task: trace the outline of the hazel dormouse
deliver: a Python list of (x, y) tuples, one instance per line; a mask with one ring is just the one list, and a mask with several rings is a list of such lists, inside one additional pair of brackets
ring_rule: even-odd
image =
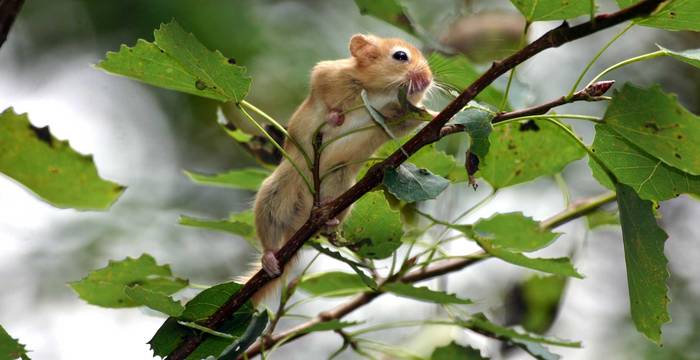
[[(362, 105), (361, 92), (365, 90), (371, 106), (378, 110), (388, 119), (399, 116), (403, 110), (398, 100), (398, 92), (401, 87), (407, 90), (407, 100), (418, 107), (433, 79), (428, 63), (420, 50), (403, 40), (395, 38), (383, 38), (371, 35), (356, 34), (350, 38), (349, 49), (351, 57), (343, 59), (319, 62), (312, 70), (309, 95), (294, 113), (288, 123), (288, 133), (296, 142), (285, 140), (284, 148), (299, 169), (311, 180), (312, 175), (298, 146), (307, 154), (313, 154), (313, 139), (319, 128), (325, 145), (320, 157), (319, 171), (323, 180), (320, 187), (320, 199), (323, 204), (334, 199), (352, 186), (363, 163), (384, 143), (390, 139), (385, 130), (376, 124)], [(297, 170), (286, 158), (262, 184), (255, 199), (254, 209), (256, 230), (263, 249), (261, 266), (270, 276), (277, 276), (284, 272), (274, 255), (309, 217), (314, 205), (314, 198)], [(405, 120), (389, 126), (392, 133), (397, 137), (404, 136), (420, 124), (418, 120)], [(253, 297), (258, 302), (276, 287), (270, 283)], [(330, 227), (339, 225), (347, 213), (348, 209), (326, 224)]]

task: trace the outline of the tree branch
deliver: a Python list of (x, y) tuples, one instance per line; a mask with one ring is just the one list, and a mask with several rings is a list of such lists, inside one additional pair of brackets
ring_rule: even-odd
[[(281, 266), (285, 266), (308, 239), (321, 229), (325, 222), (339, 214), (365, 194), (381, 183), (385, 169), (396, 167), (421, 148), (440, 139), (441, 128), (471, 100), (499, 77), (511, 69), (546, 49), (553, 48), (638, 17), (650, 15), (664, 0), (643, 0), (636, 4), (613, 13), (599, 15), (590, 21), (572, 27), (566, 22), (556, 28), (549, 31), (536, 40), (509, 57), (499, 62), (494, 62), (490, 68), (476, 80), (403, 146), (385, 160), (375, 165), (352, 187), (330, 203), (313, 210), (309, 219), (296, 232), (275, 255)], [(265, 271), (259, 271), (235, 294), (211, 316), (200, 324), (212, 329), (216, 329), (242, 306), (260, 289), (272, 279)], [(167, 358), (173, 360), (183, 360), (201, 344), (206, 336), (187, 336)]]
[(0, 0), (0, 46), (1, 48), (7, 38), (9, 32), (17, 16), (23, 5), (24, 0)]
[[(315, 318), (278, 334), (259, 340), (249, 348), (246, 354), (247, 358), (251, 358), (259, 354), (262, 348), (268, 349), (284, 339), (291, 337), (286, 341), (291, 341), (308, 334), (305, 330), (316, 324), (333, 320), (338, 320), (353, 311), (369, 303), (384, 293), (379, 290), (377, 291), (365, 292), (346, 303), (339, 306), (332, 310), (320, 314)], [(594, 197), (580, 200), (563, 211), (547, 219), (540, 222), (540, 228), (550, 230), (587, 214), (615, 200), (617, 195), (613, 192)], [(488, 254), (481, 252), (464, 259), (448, 260), (439, 262), (428, 267), (412, 271), (401, 277), (400, 281), (406, 283), (414, 283), (461, 270), (482, 260), (488, 258)]]

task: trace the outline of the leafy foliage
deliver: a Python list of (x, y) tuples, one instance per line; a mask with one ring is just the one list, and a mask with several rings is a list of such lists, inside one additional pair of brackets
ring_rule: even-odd
[(419, 169), (414, 164), (409, 163), (400, 165), (397, 169), (389, 169), (385, 172), (383, 183), (386, 186), (387, 190), (398, 198), (407, 202), (413, 202), (434, 199), (448, 187), (449, 181), (443, 177), (432, 174), (428, 169)]
[(358, 275), (342, 272), (324, 272), (322, 273), (317, 273), (304, 276), (298, 286), (301, 289), (314, 296), (325, 296), (329, 297), (338, 296), (346, 296), (369, 290), (370, 289), (362, 280)]
[(373, 259), (381, 259), (390, 256), (401, 244), (402, 228), (399, 211), (392, 209), (381, 192), (371, 192), (364, 195), (355, 205), (351, 213), (343, 224), (342, 231), (343, 237), (351, 243), (354, 250), (361, 256)]
[(138, 40), (134, 47), (121, 46), (119, 52), (109, 52), (104, 60), (98, 63), (97, 67), (109, 72), (131, 78), (156, 86), (179, 91), (224, 102), (229, 101), (239, 102), (247, 95), (251, 82), (244, 67), (233, 64), (218, 51), (210, 51), (191, 34), (186, 32), (177, 22), (173, 21), (163, 25), (154, 32), (155, 42)]
[(184, 310), (184, 308), (179, 301), (175, 301), (169, 296), (161, 292), (150, 290), (139, 285), (129, 286), (124, 288), (124, 293), (133, 301), (137, 304), (145, 306), (159, 312), (175, 317), (180, 316)]
[(591, 13), (593, 1), (569, 0), (510, 0), (513, 4), (525, 17), (528, 22), (547, 20), (560, 20), (574, 18), (583, 15), (587, 15)]
[(461, 323), (462, 326), (482, 334), (508, 341), (515, 340), (525, 341), (553, 345), (567, 347), (581, 347), (580, 342), (564, 340), (539, 335), (521, 331), (499, 325), (492, 322), (482, 313), (474, 314), (469, 320), (462, 320)]
[(262, 312), (254, 315), (248, 327), (241, 337), (236, 340), (217, 360), (236, 360), (250, 346), (260, 337), (267, 326), (269, 321), (269, 315), (267, 311), (262, 311)]
[(640, 199), (633, 189), (623, 184), (617, 184), (617, 191), (623, 237), (632, 318), (638, 330), (656, 343), (661, 343), (661, 326), (670, 320), (667, 310), (668, 299), (666, 282), (669, 276), (667, 268), (667, 261), (664, 255), (664, 243), (668, 236), (658, 225), (654, 216), (651, 202)]
[(682, 61), (690, 65), (700, 68), (700, 49), (696, 49), (681, 51), (679, 52), (667, 49), (661, 46), (657, 45), (666, 55), (678, 60)]
[(512, 264), (543, 272), (557, 275), (568, 276), (579, 278), (584, 278), (573, 266), (569, 258), (564, 257), (560, 258), (531, 258), (519, 253), (510, 251), (499, 247), (495, 247), (486, 241), (479, 241), (479, 245), (488, 253), (502, 260)]
[(125, 187), (100, 178), (91, 156), (84, 156), (73, 150), (66, 141), (60, 141), (51, 134), (48, 127), (38, 128), (30, 124), (27, 114), (17, 114), (11, 107), (0, 113), (0, 173), (4, 174), (20, 183), (47, 202), (57, 207), (87, 210), (98, 210), (107, 209), (124, 191)]
[(566, 284), (566, 278), (558, 276), (548, 276), (544, 277), (534, 276), (526, 280), (522, 285), (522, 297), (525, 308), (522, 324), (523, 328), (528, 331), (538, 333), (543, 333), (550, 327), (554, 320), (554, 316), (560, 303)]
[(647, 89), (640, 88), (626, 83), (622, 90), (616, 91), (603, 119), (613, 130), (633, 144), (669, 165), (694, 175), (700, 175), (700, 159), (697, 155), (700, 151), (700, 117), (693, 114), (679, 104), (675, 96), (666, 94), (657, 86), (653, 86)]
[(615, 211), (597, 210), (587, 215), (586, 218), (589, 230), (608, 225), (620, 226), (619, 212)]
[(264, 179), (271, 174), (270, 172), (261, 168), (243, 168), (229, 171), (225, 173), (214, 175), (207, 175), (190, 172), (185, 172), (188, 177), (193, 181), (200, 184), (227, 187), (246, 190), (257, 191)]
[(525, 216), (521, 213), (504, 213), (500, 214), (496, 214), (487, 219), (483, 219), (474, 224), (474, 229), (478, 234), (480, 239), (485, 239), (495, 246), (501, 247), (508, 250), (515, 251), (533, 251), (547, 246), (557, 238), (560, 234), (541, 228), (539, 223), (531, 218)]
[[(700, 3), (694, 0), (669, 0), (661, 5), (662, 7), (652, 15), (646, 18), (636, 20), (636, 22), (642, 25), (676, 31), (681, 30), (685, 30), (700, 31)], [(641, 0), (616, 0), (620, 7), (627, 7), (639, 2)]]
[(454, 342), (449, 344), (441, 347), (436, 348), (430, 356), (430, 360), (451, 360), (455, 359), (470, 360), (483, 360), (488, 359), (482, 356), (479, 350), (469, 347), (462, 346)]
[(314, 332), (328, 331), (344, 329), (345, 328), (354, 326), (359, 324), (359, 322), (351, 322), (336, 320), (329, 320), (331, 321), (326, 321), (315, 324), (307, 328), (300, 332), (300, 334), (306, 334)]
[(254, 216), (252, 210), (248, 210), (239, 213), (235, 213), (230, 215), (229, 219), (221, 220), (200, 219), (186, 216), (181, 216), (178, 222), (182, 225), (206, 229), (213, 230), (222, 231), (241, 236), (254, 248), (258, 248), (260, 245), (258, 241), (254, 224)]
[[(459, 93), (480, 76), (480, 73), (468, 59), (462, 55), (446, 57), (434, 51), (428, 58), (429, 65), (434, 76), (436, 82), (445, 86)], [(501, 104), (503, 100), (504, 94), (493, 86), (489, 86), (476, 97), (476, 100), (497, 106)]]
[(416, 300), (436, 303), (439, 304), (470, 304), (473, 302), (467, 299), (462, 299), (453, 294), (449, 294), (444, 292), (432, 290), (426, 287), (416, 287), (409, 284), (398, 282), (383, 284), (382, 289), (390, 292), (395, 295)]
[(489, 137), (491, 145), (484, 165), (479, 167), (481, 176), (495, 188), (501, 188), (529, 181), (541, 176), (557, 174), (569, 163), (583, 157), (586, 153), (574, 141), (563, 134), (561, 129), (546, 121), (540, 120), (526, 123), (531, 125), (525, 126), (518, 124), (508, 124), (496, 127)]
[(411, 21), (406, 12), (406, 9), (401, 4), (399, 0), (355, 0), (356, 5), (358, 6), (359, 10), (362, 15), (368, 15), (387, 22), (411, 34), (414, 34), (414, 30)]
[(15, 359), (29, 360), (30, 359), (25, 348), (25, 345), (19, 343), (19, 340), (12, 338), (2, 326), (0, 326), (0, 359), (14, 360)]
[(104, 307), (115, 308), (133, 307), (147, 304), (136, 300), (140, 300), (146, 295), (142, 294), (135, 299), (124, 293), (127, 287), (139, 287), (140, 289), (166, 295), (172, 294), (189, 285), (187, 280), (174, 277), (168, 265), (158, 265), (153, 257), (147, 254), (143, 254), (137, 259), (129, 258), (119, 261), (110, 261), (106, 267), (93, 271), (83, 279), (69, 284), (78, 294), (82, 299), (91, 304)]

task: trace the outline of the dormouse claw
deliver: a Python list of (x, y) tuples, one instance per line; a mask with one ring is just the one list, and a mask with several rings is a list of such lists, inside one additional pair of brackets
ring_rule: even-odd
[(274, 251), (266, 250), (263, 255), (261, 259), (262, 267), (269, 276), (274, 277), (278, 277), (281, 273), (279, 263), (275, 256)]

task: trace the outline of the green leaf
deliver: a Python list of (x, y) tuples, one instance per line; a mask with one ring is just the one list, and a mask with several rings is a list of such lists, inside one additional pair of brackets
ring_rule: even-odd
[(501, 188), (529, 181), (544, 175), (553, 175), (562, 171), (567, 164), (583, 157), (587, 153), (574, 140), (569, 137), (557, 126), (546, 121), (531, 121), (521, 124), (513, 123), (495, 127), (490, 136), (491, 145), (484, 165), (480, 166), (480, 175), (495, 188)]
[(477, 313), (468, 320), (462, 320), (460, 325), (471, 330), (487, 336), (494, 337), (506, 341), (518, 340), (566, 347), (572, 347), (577, 348), (581, 347), (581, 343), (572, 341), (543, 336), (517, 330), (499, 325), (492, 322), (482, 313)]
[(253, 314), (253, 306), (249, 301), (218, 328), (212, 330), (231, 335), (233, 338), (226, 338), (205, 333), (179, 324), (178, 321), (191, 322), (198, 322), (209, 317), (243, 286), (233, 282), (228, 282), (211, 287), (201, 292), (185, 305), (185, 309), (180, 317), (176, 318), (172, 317), (165, 322), (149, 342), (155, 355), (164, 357), (171, 353), (188, 336), (203, 336), (204, 340), (191, 355), (185, 359), (192, 360), (204, 359), (209, 356), (220, 356), (236, 339), (241, 337), (248, 328)]
[[(462, 55), (446, 57), (434, 51), (428, 58), (428, 62), (436, 82), (460, 93), (473, 82), (480, 77), (481, 74), (475, 67), (466, 57)], [(504, 94), (493, 86), (489, 86), (477, 95), (476, 100), (496, 106), (499, 106), (503, 102)]]
[(382, 289), (395, 295), (411, 299), (441, 304), (472, 304), (472, 301), (468, 299), (462, 299), (453, 294), (432, 290), (426, 287), (415, 287), (410, 284), (398, 282), (393, 282), (382, 285)]
[(428, 169), (420, 169), (411, 163), (402, 164), (396, 169), (387, 169), (384, 175), (383, 182), (389, 192), (401, 200), (408, 202), (414, 202), (434, 199), (448, 187), (449, 181), (442, 177), (432, 174)]
[(2, 326), (0, 326), (0, 359), (14, 360), (15, 359), (29, 360), (30, 359), (25, 348), (25, 345), (21, 344), (18, 339), (15, 339), (10, 336)]
[(402, 245), (401, 238), (403, 234), (399, 211), (393, 210), (381, 192), (371, 192), (364, 195), (354, 206), (349, 216), (343, 224), (342, 231), (343, 237), (354, 245), (350, 246), (358, 255), (373, 259), (382, 259), (388, 257)]
[(600, 227), (609, 225), (620, 226), (620, 222), (619, 215), (618, 211), (613, 211), (597, 210), (587, 215), (586, 218), (589, 229), (594, 229)]
[(511, 0), (514, 6), (521, 12), (528, 22), (548, 20), (561, 20), (574, 18), (579, 16), (591, 14), (591, 8), (592, 2), (588, 0)]
[(527, 252), (537, 250), (547, 246), (553, 242), (560, 234), (541, 228), (539, 223), (531, 218), (525, 216), (519, 212), (503, 213), (495, 214), (491, 217), (487, 219), (483, 219), (474, 224), (473, 230), (477, 232), (479, 237), (483, 239), (487, 239), (493, 246), (497, 246), (509, 250), (519, 252)]
[(539, 343), (515, 339), (509, 342), (515, 345), (527, 352), (535, 358), (539, 360), (558, 360), (562, 357), (560, 355), (552, 353), (545, 347)]
[(667, 49), (661, 46), (657, 45), (667, 55), (691, 65), (700, 68), (700, 49), (695, 49), (678, 52)]
[(182, 29), (177, 22), (171, 21), (154, 32), (155, 42), (148, 42), (140, 39), (134, 47), (121, 46), (119, 52), (108, 52), (106, 58), (96, 65), (108, 72), (124, 76), (163, 88), (175, 90), (224, 102), (229, 101), (240, 102), (248, 92), (251, 81), (243, 67), (232, 64), (218, 51), (210, 51), (191, 34)]
[(361, 14), (371, 16), (395, 26), (405, 31), (410, 34), (415, 34), (411, 21), (407, 14), (406, 10), (398, 0), (354, 0)]
[(615, 132), (653, 156), (674, 167), (694, 175), (700, 175), (700, 141), (700, 117), (693, 114), (679, 104), (675, 96), (664, 93), (658, 85), (645, 89), (634, 86), (626, 83), (622, 90), (616, 91), (603, 119)]
[(230, 215), (229, 219), (221, 220), (202, 219), (185, 216), (180, 216), (179, 223), (181, 225), (213, 230), (222, 231), (241, 236), (252, 246), (259, 249), (260, 245), (258, 241), (254, 224), (254, 214), (250, 209), (239, 213), (235, 213)]
[(441, 347), (436, 348), (431, 355), (429, 359), (432, 360), (458, 360), (456, 359), (465, 360), (484, 360), (488, 359), (482, 356), (479, 350), (472, 348), (468, 346), (462, 346), (458, 344), (453, 341), (449, 344)]
[(378, 287), (375, 281), (364, 272), (361, 268), (367, 268), (368, 266), (363, 264), (347, 258), (343, 256), (339, 252), (328, 249), (323, 247), (319, 244), (311, 243), (311, 246), (318, 250), (320, 252), (330, 257), (345, 263), (352, 268), (352, 269), (360, 278), (363, 283), (368, 287), (372, 289), (376, 290)]
[(11, 107), (0, 114), (0, 172), (17, 181), (45, 201), (59, 208), (73, 208), (85, 210), (100, 210), (109, 208), (123, 192), (125, 187), (115, 183), (103, 180), (98, 173), (91, 156), (82, 155), (73, 150), (66, 141), (60, 141), (53, 137), (48, 127), (38, 128), (31, 124), (26, 114), (16, 114)]
[(661, 343), (661, 326), (670, 320), (667, 310), (668, 302), (667, 287), (666, 282), (669, 276), (667, 268), (667, 261), (664, 255), (664, 243), (668, 236), (658, 225), (654, 216), (652, 208), (652, 202), (640, 199), (633, 189), (623, 184), (617, 184), (617, 196), (622, 228), (632, 318), (638, 331), (658, 344)]
[(270, 174), (270, 172), (261, 168), (245, 168), (228, 171), (229, 172), (213, 175), (209, 175), (201, 174), (185, 171), (185, 174), (193, 181), (199, 184), (226, 187), (249, 190), (253, 191), (257, 191), (261, 184)]
[(478, 242), (484, 250), (490, 254), (512, 264), (547, 273), (565, 276), (569, 276), (579, 278), (584, 278), (573, 266), (570, 259), (566, 257), (556, 258), (530, 258), (519, 253), (513, 252), (500, 248), (491, 246), (485, 242)]
[(339, 296), (346, 296), (355, 294), (361, 292), (369, 291), (370, 289), (362, 280), (358, 275), (342, 272), (324, 272), (311, 274), (304, 276), (297, 287), (314, 296), (334, 297)]
[(169, 265), (158, 265), (153, 257), (147, 254), (143, 254), (138, 259), (127, 258), (120, 261), (110, 261), (106, 267), (93, 271), (86, 277), (79, 281), (68, 283), (82, 299), (91, 304), (104, 307), (115, 308), (133, 307), (143, 305), (129, 298), (125, 292), (126, 287), (139, 285), (143, 289), (166, 295), (175, 293), (188, 285), (188, 280), (173, 277)]
[[(641, 25), (665, 29), (674, 31), (683, 30), (700, 31), (700, 3), (696, 0), (670, 0), (662, 4), (659, 11), (648, 17), (636, 20), (637, 23)], [(641, 0), (617, 0), (618, 5), (622, 8), (627, 7), (639, 2)]]
[(223, 355), (218, 358), (218, 360), (236, 360), (241, 355), (260, 337), (267, 326), (269, 321), (269, 316), (267, 311), (263, 311), (254, 315), (248, 327), (241, 337), (232, 344), (229, 347), (228, 351), (225, 350)]
[(495, 114), (487, 108), (477, 103), (473, 103), (463, 110), (456, 114), (452, 121), (453, 123), (464, 125), (465, 131), (468, 135), (469, 142), (467, 154), (466, 167), (470, 183), (475, 186), (474, 174), (479, 170), (480, 165), (484, 164), (486, 155), (488, 154), (490, 147), (490, 142), (489, 137), (493, 129), (491, 121)]
[(559, 276), (533, 276), (524, 282), (520, 288), (522, 293), (522, 301), (524, 309), (524, 313), (521, 324), (525, 330), (537, 333), (544, 333), (551, 327), (560, 304), (561, 300), (566, 284), (566, 278)]
[[(598, 124), (596, 128), (596, 135), (591, 148), (612, 172), (618, 181), (631, 187), (637, 192), (642, 199), (657, 201), (667, 200), (678, 196), (683, 193), (700, 195), (700, 176), (690, 175), (661, 161), (630, 142), (606, 125)], [(589, 164), (594, 176), (602, 184), (610, 189), (614, 189), (613, 183), (595, 161), (589, 159)]]
[(342, 321), (336, 319), (332, 320), (318, 323), (306, 328), (297, 334), (306, 334), (314, 332), (337, 330), (358, 325), (361, 322), (354, 322), (356, 321), (350, 322)]
[(176, 301), (171, 297), (162, 293), (146, 289), (139, 285), (134, 286), (129, 286), (124, 289), (125, 294), (135, 303), (174, 317), (180, 316), (184, 310), (184, 308), (179, 301)]

